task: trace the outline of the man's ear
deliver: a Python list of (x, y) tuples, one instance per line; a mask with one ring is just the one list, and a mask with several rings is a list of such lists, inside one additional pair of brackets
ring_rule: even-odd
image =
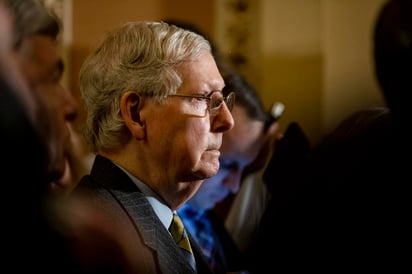
[(134, 91), (126, 91), (122, 96), (120, 100), (120, 108), (121, 114), (125, 122), (125, 124), (131, 133), (135, 138), (139, 140), (144, 139), (145, 135), (145, 125), (144, 121), (141, 121), (140, 112), (143, 105), (142, 97)]

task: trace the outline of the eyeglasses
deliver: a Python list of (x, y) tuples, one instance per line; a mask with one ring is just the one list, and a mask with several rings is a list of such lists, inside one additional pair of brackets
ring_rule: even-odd
[(178, 97), (195, 98), (208, 101), (208, 107), (210, 114), (216, 114), (217, 111), (222, 105), (224, 101), (226, 105), (230, 112), (232, 110), (235, 102), (235, 94), (234, 92), (230, 92), (226, 97), (222, 96), (222, 95), (221, 91), (212, 91), (211, 93), (206, 96), (202, 95), (197, 95), (175, 94), (171, 94), (167, 96)]

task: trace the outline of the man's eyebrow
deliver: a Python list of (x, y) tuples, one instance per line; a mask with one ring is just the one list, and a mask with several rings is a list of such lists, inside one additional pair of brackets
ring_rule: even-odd
[(215, 89), (209, 92), (205, 91), (204, 92), (206, 96), (211, 96), (213, 93), (218, 92), (222, 94), (223, 94), (223, 91), (220, 89)]

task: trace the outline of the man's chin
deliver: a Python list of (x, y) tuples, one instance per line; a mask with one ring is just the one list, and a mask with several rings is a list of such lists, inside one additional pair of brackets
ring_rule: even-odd
[(204, 169), (205, 171), (205, 177), (202, 179), (208, 179), (214, 176), (218, 173), (220, 165), (219, 160), (218, 158), (215, 159), (205, 163), (207, 163), (207, 164)]
[(219, 170), (219, 168), (215, 169), (216, 168), (211, 168), (207, 170), (204, 174), (203, 180), (209, 179), (210, 178), (216, 175)]

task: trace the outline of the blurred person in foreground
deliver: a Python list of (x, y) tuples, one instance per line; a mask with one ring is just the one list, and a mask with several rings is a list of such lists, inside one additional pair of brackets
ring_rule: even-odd
[[(264, 215), (254, 255), (254, 273), (260, 273), (269, 267), (274, 271), (284, 271), (349, 272), (355, 270), (365, 272), (403, 272), (410, 268), (410, 257), (407, 250), (411, 243), (410, 238), (411, 228), (409, 218), (411, 211), (409, 177), (410, 163), (406, 160), (411, 154), (411, 140), (408, 125), (410, 118), (407, 99), (412, 89), (411, 73), (412, 69), (412, 0), (390, 0), (385, 2), (377, 17), (373, 35), (373, 47), (376, 76), (386, 101), (386, 106), (360, 110), (350, 115), (311, 152), (306, 168), (296, 170), (296, 174), (289, 177), (290, 181), (298, 180), (302, 183), (291, 200), (282, 204), (273, 199)], [(271, 253), (264, 253), (262, 248), (271, 246)]]
[[(4, 146), (3, 152), (7, 163), (2, 165), (2, 175), (12, 181), (3, 184), (2, 191), (4, 196), (1, 203), (3, 224), (1, 228), (2, 235), (6, 236), (2, 242), (3, 247), (7, 250), (2, 260), (2, 267), (18, 272), (37, 271), (44, 273), (52, 273), (61, 262), (58, 258), (66, 255), (56, 246), (60, 246), (47, 223), (45, 212), (50, 182), (59, 177), (63, 172), (62, 164), (52, 168), (53, 161), (64, 162), (63, 154), (52, 154), (58, 148), (63, 147), (63, 139), (56, 138), (56, 143), (50, 143), (54, 132), (60, 132), (57, 119), (63, 116), (57, 81), (61, 72), (55, 46), (55, 41), (59, 28), (57, 22), (40, 2), (27, 0), (23, 1), (0, 0), (1, 16), (1, 47), (0, 58), (2, 83), (1, 88), (1, 139)], [(60, 105), (55, 109), (50, 106)]]
[[(7, 198), (2, 199), (2, 215), (4, 223), (1, 229), (3, 235), (8, 235), (2, 243), (7, 251), (2, 261), (4, 269), (12, 269), (16, 272), (63, 273), (131, 273), (123, 271), (126, 265), (123, 261), (121, 243), (115, 236), (118, 230), (108, 220), (101, 218), (93, 209), (74, 199), (67, 202), (60, 195), (50, 192), (51, 186), (65, 174), (67, 158), (71, 148), (68, 124), (74, 119), (77, 112), (77, 105), (71, 96), (59, 83), (63, 70), (62, 58), (58, 51), (58, 36), (61, 28), (60, 22), (53, 12), (46, 7), (43, 2), (36, 0), (2, 0), (3, 7), (7, 10), (11, 25), (10, 44), (3, 48), (8, 50), (6, 57), (7, 62), (2, 69), (12, 91), (19, 96), (14, 101), (12, 97), (2, 97), (6, 113), (1, 115), (3, 138), (8, 165), (3, 165), (3, 176), (12, 172), (13, 181), (4, 185), (2, 190)], [(2, 88), (2, 96), (8, 95), (10, 90)]]
[(194, 265), (189, 262), (168, 231), (175, 211), (194, 195), (205, 180), (217, 174), (223, 134), (233, 128), (234, 123), (231, 111), (235, 97), (231, 92), (225, 96), (222, 92), (225, 84), (214, 60), (209, 42), (198, 34), (161, 22), (129, 22), (117, 28), (107, 35), (100, 46), (85, 60), (80, 72), (80, 86), (87, 113), (85, 137), (97, 155), (90, 174), (83, 177), (70, 197), (84, 196), (91, 206), (114, 223), (121, 224), (122, 236), (126, 243), (126, 248), (134, 259), (136, 268), (143, 269), (143, 273), (211, 273), (210, 269), (196, 243), (191, 238), (189, 246), (194, 255)]
[[(40, 0), (4, 0), (12, 11), (14, 20), (14, 34), (13, 47), (17, 57), (17, 62), (24, 79), (28, 85), (28, 89), (45, 102), (41, 111), (44, 120), (48, 120), (48, 126), (41, 122), (38, 126), (44, 126), (45, 138), (48, 144), (49, 170), (49, 188), (56, 192), (63, 190), (65, 186), (59, 183), (67, 175), (69, 166), (73, 166), (81, 157), (74, 158), (74, 152), (77, 148), (72, 143), (72, 132), (71, 123), (76, 119), (78, 112), (78, 105), (71, 93), (62, 86), (61, 81), (64, 70), (64, 64), (59, 49), (60, 35), (62, 27), (61, 22), (57, 15)], [(76, 170), (74, 169), (69, 172), (74, 176)]]
[[(61, 55), (58, 50), (61, 25), (59, 18), (39, 0), (3, 0), (4, 5), (9, 11), (12, 21), (12, 37), (11, 42), (13, 61), (20, 77), (12, 79), (21, 81), (15, 84), (17, 90), (29, 92), (32, 103), (38, 108), (31, 118), (34, 127), (46, 150), (38, 154), (39, 160), (45, 159), (44, 173), (46, 177), (43, 181), (34, 181), (23, 191), (31, 194), (35, 200), (40, 203), (45, 202), (53, 183), (62, 178), (66, 168), (66, 162), (71, 149), (70, 134), (67, 124), (73, 121), (77, 114), (77, 104), (69, 92), (63, 88), (60, 82), (64, 67)], [(22, 164), (20, 173), (27, 172), (28, 167)]]
[[(3, 193), (15, 193), (21, 189), (20, 182), (32, 179), (34, 184), (27, 184), (26, 192), (22, 192), (22, 198), (27, 199), (40, 192), (41, 186), (36, 184), (40, 181), (43, 181), (46, 177), (46, 163), (45, 144), (41, 139), (35, 125), (38, 120), (41, 107), (35, 95), (31, 93), (23, 79), (16, 62), (16, 55), (12, 48), (14, 35), (13, 34), (13, 12), (4, 0), (0, 0), (0, 79), (1, 113), (0, 118), (1, 132), (0, 136), (4, 146), (2, 152), (6, 160), (2, 165), (2, 173), (6, 181), (11, 178), (20, 183), (5, 183), (2, 189)], [(16, 212), (7, 206), (11, 201), (5, 196), (2, 200), (2, 215), (4, 219), (12, 221), (8, 218), (14, 218), (21, 215), (15, 213), (20, 209), (16, 204)], [(15, 226), (2, 226), (3, 229), (15, 229)], [(22, 167), (25, 167), (26, 172), (20, 172)], [(31, 191), (36, 190), (35, 194)]]
[(225, 273), (235, 271), (243, 271), (247, 270), (246, 258), (236, 245), (231, 236), (224, 227), (223, 220), (218, 217), (213, 210), (217, 204), (221, 202), (231, 194), (236, 194), (239, 190), (245, 169), (252, 164), (258, 156), (259, 152), (267, 148), (264, 144), (274, 140), (278, 125), (276, 122), (270, 125), (270, 128), (266, 128), (266, 124), (269, 120), (269, 114), (265, 110), (257, 92), (244, 77), (228, 66), (221, 69), (225, 85), (223, 95), (233, 91), (236, 96), (236, 102), (232, 112), (235, 123), (234, 129), (224, 134), (221, 150), (220, 167), (217, 175), (207, 180), (200, 186), (199, 191), (178, 210), (188, 230), (198, 243), (215, 273)]

